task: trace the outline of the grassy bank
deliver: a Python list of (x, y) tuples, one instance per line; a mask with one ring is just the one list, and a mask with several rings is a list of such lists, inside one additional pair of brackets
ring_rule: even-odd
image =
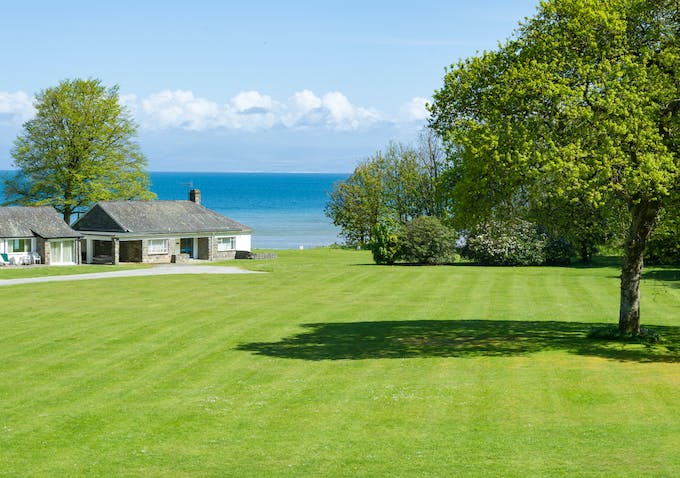
[(662, 346), (615, 345), (589, 341), (583, 337), (593, 325), (616, 322), (618, 298), (618, 269), (607, 264), (590, 268), (381, 267), (370, 265), (370, 255), (361, 251), (319, 250), (280, 252), (278, 260), (245, 262), (246, 266), (269, 274), (226, 276), (166, 276), (12, 286), (0, 289), (0, 405), (0, 476), (552, 476), (680, 476), (680, 283), (677, 270), (651, 269), (643, 287), (643, 320), (668, 338)]

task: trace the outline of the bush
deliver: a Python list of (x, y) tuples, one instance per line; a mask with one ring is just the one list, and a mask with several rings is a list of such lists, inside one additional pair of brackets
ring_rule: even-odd
[(537, 226), (529, 222), (520, 220), (512, 221), (492, 221), (478, 225), (469, 234), (462, 254), (475, 262), (485, 265), (501, 265), (508, 266), (523, 265), (540, 265), (546, 262), (546, 250), (549, 240), (548, 236), (539, 230)]
[(398, 258), (400, 250), (398, 237), (396, 233), (393, 225), (385, 223), (379, 223), (373, 227), (371, 235), (372, 235), (370, 246), (374, 260), (376, 264), (386, 265), (393, 264)]
[(680, 218), (668, 217), (667, 213), (662, 219), (656, 229), (652, 234), (648, 243), (645, 255), (645, 262), (649, 264), (662, 265), (676, 265), (680, 264)]
[(570, 264), (572, 258), (576, 252), (574, 247), (570, 242), (563, 238), (550, 238), (545, 247), (545, 264), (552, 265), (566, 265)]
[(455, 250), (456, 246), (456, 234), (434, 217), (423, 216), (415, 219), (403, 226), (399, 233), (400, 255), (403, 260), (414, 263), (423, 264), (442, 264), (455, 262), (456, 258)]

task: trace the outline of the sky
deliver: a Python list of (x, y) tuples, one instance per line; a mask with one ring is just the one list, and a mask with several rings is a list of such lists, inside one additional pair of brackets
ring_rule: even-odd
[(3, 2), (0, 23), (0, 170), (12, 168), (11, 148), (24, 123), (33, 116), (33, 95), (68, 78), (99, 78), (105, 86), (119, 85), (120, 98), (138, 126), (138, 141), (152, 171), (184, 171), (351, 172), (357, 164), (392, 142), (413, 143), (428, 120), (425, 104), (442, 85), (447, 66), (491, 48), (510, 37), (521, 21), (535, 13), (540, 0), (356, 1), (248, 1), (120, 1), (115, 2), (24, 0)]

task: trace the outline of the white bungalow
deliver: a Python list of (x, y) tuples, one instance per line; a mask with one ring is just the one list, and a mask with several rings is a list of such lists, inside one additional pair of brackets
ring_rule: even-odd
[(23, 264), (43, 263), (50, 265), (58, 265), (79, 264), (81, 235), (68, 226), (54, 208), (50, 206), (32, 207), (16, 206), (0, 207), (0, 263)]
[(251, 229), (201, 205), (199, 190), (192, 190), (188, 201), (153, 200), (149, 201), (109, 201), (99, 202), (73, 224), (73, 228), (84, 237), (82, 246), (87, 263), (123, 262), (166, 263), (198, 259), (211, 261), (233, 259), (240, 253), (246, 254), (251, 251)]

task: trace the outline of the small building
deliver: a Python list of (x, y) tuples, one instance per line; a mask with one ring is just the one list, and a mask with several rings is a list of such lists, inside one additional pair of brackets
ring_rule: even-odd
[(191, 190), (189, 200), (109, 201), (99, 202), (73, 224), (73, 228), (83, 236), (82, 249), (85, 263), (125, 262), (162, 263), (179, 262), (194, 259), (212, 261), (234, 259), (238, 251), (251, 252), (251, 229), (201, 205), (199, 190)]
[(29, 264), (40, 262), (49, 265), (79, 264), (80, 260), (80, 244), (79, 240), (82, 236), (67, 225), (57, 211), (51, 206), (30, 207), (24, 206), (0, 207), (0, 254), (7, 258), (9, 263), (20, 264)]

